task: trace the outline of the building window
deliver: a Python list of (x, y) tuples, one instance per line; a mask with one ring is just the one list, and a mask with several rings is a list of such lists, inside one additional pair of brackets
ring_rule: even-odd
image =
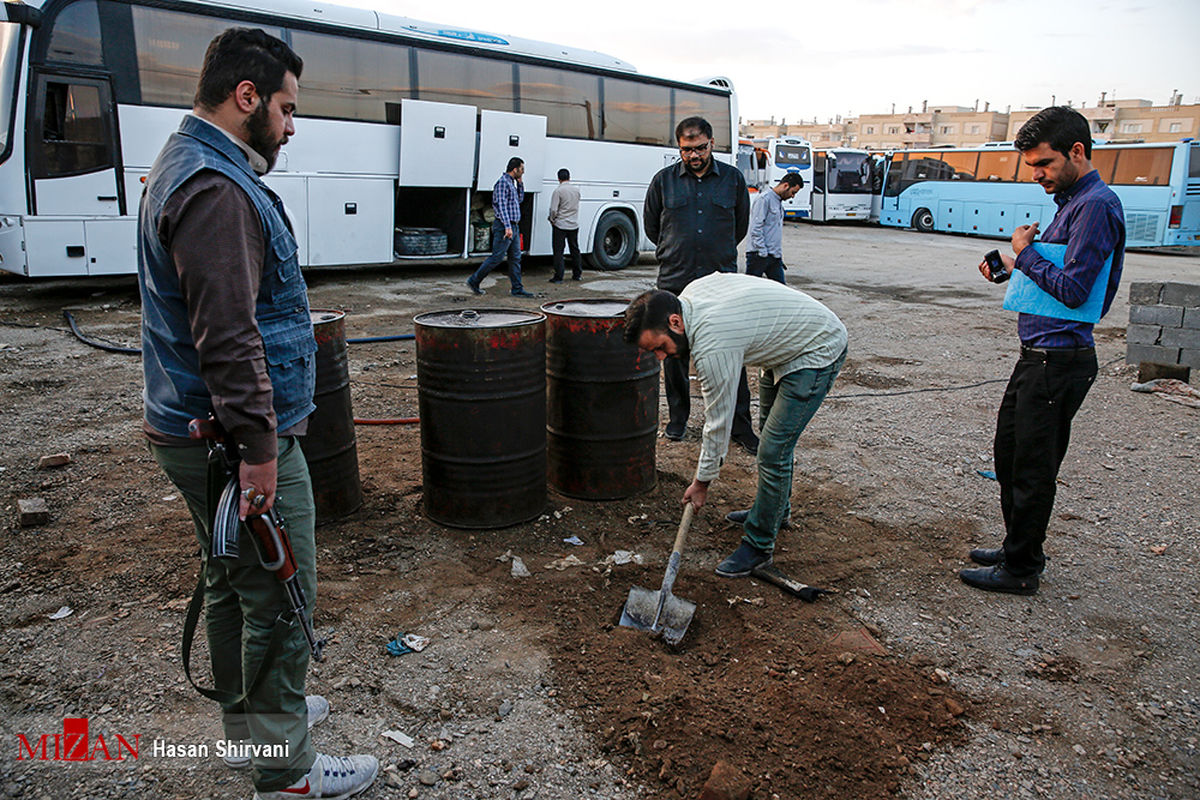
[(950, 135), (954, 134), (955, 130), (955, 125), (941, 125), (940, 128), (940, 133), (944, 135)]
[(969, 128), (969, 133), (975, 135), (979, 134), (981, 131), (981, 126), (976, 124), (972, 124)]
[(1139, 122), (1126, 122), (1121, 127), (1121, 131), (1124, 133), (1142, 133), (1142, 124)]
[(868, 134), (874, 134), (874, 127), (872, 126), (867, 126), (865, 129), (865, 133)]
[(1173, 122), (1169, 124), (1169, 133), (1177, 133), (1182, 132), (1182, 124), (1178, 122)]
[(889, 126), (887, 130), (888, 134), (899, 134), (899, 126)]

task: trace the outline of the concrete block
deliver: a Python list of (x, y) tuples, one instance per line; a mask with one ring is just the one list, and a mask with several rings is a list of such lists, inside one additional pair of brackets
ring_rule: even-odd
[(1160, 325), (1166, 327), (1180, 327), (1182, 323), (1184, 310), (1182, 306), (1156, 305), (1152, 306), (1138, 305), (1131, 305), (1129, 320), (1130, 324), (1137, 324)]
[(50, 520), (48, 507), (44, 499), (39, 497), (17, 499), (20, 526), (25, 527), (47, 524)]
[(1158, 379), (1174, 379), (1188, 382), (1190, 377), (1190, 367), (1179, 365), (1169, 365), (1155, 364), (1151, 362), (1140, 362), (1137, 382), (1142, 383)]
[[(38, 463), (38, 469), (43, 469), (63, 466), (71, 463), (71, 456), (67, 453), (58, 453), (56, 454), (41, 456)], [(1149, 344), (1154, 342), (1145, 342)]]
[(1163, 331), (1162, 326), (1150, 325), (1144, 325), (1130, 324), (1127, 328), (1127, 332), (1126, 339), (1128, 344), (1149, 344), (1147, 345), (1159, 344), (1159, 339)]
[(1157, 305), (1160, 301), (1163, 283), (1159, 282), (1155, 283), (1149, 282), (1136, 282), (1130, 284), (1130, 290), (1129, 303), (1136, 305)]
[(1174, 328), (1163, 328), (1161, 337), (1160, 344), (1167, 347), (1176, 347), (1192, 349), (1200, 349), (1200, 329)]
[(1200, 349), (1189, 349), (1180, 350), (1179, 364), (1193, 369), (1200, 370)]
[(1179, 363), (1180, 348), (1170, 348), (1156, 345), (1134, 344), (1127, 344), (1127, 351), (1125, 363), (1132, 364), (1138, 364), (1142, 362), (1148, 362), (1171, 365)]
[(1194, 308), (1200, 306), (1200, 284), (1171, 283), (1164, 283), (1160, 302), (1164, 305), (1175, 305)]
[(1200, 329), (1200, 308), (1189, 308), (1184, 311), (1183, 328)]

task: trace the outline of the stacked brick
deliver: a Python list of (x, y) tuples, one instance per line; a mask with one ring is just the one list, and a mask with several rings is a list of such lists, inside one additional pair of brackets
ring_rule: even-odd
[(1130, 312), (1127, 333), (1127, 348), (1126, 363), (1135, 364), (1146, 362), (1165, 365), (1177, 365), (1193, 369), (1200, 369), (1200, 285), (1168, 282), (1164, 283), (1141, 282), (1130, 284)]

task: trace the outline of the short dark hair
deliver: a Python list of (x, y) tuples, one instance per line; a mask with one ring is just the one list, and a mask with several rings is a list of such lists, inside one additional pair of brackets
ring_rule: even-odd
[(505, 171), (510, 172), (525, 163), (522, 158), (513, 156), (509, 159), (508, 164)]
[(564, 181), (570, 179), (570, 171), (566, 168), (560, 168), (557, 172), (557, 177), (559, 181)]
[(1014, 145), (1017, 150), (1022, 152), (1036, 148), (1040, 143), (1045, 143), (1058, 152), (1068, 155), (1075, 142), (1083, 143), (1086, 158), (1090, 159), (1092, 151), (1092, 136), (1087, 118), (1075, 109), (1065, 106), (1051, 106), (1040, 111), (1032, 117), (1021, 127), (1014, 140)]
[(215, 37), (207, 47), (193, 105), (209, 110), (217, 109), (233, 92), (240, 82), (250, 80), (255, 86), (258, 94), (265, 102), (282, 87), (285, 74), (290, 72), (298, 79), (302, 73), (303, 61), (288, 45), (260, 29), (230, 28)]
[(681, 313), (682, 307), (678, 297), (664, 290), (650, 290), (640, 295), (631, 302), (624, 313), (624, 320), (623, 340), (629, 344), (636, 344), (645, 330), (664, 332), (669, 331), (669, 318), (672, 314)]
[(797, 173), (792, 172), (788, 172), (781, 177), (779, 182), (788, 184), (790, 186), (803, 189), (804, 183), (802, 176)]
[(681, 139), (686, 131), (693, 130), (697, 131), (711, 140), (713, 138), (713, 129), (710, 123), (702, 117), (696, 116), (692, 116), (681, 120), (677, 125), (675, 129), (675, 137), (677, 142)]

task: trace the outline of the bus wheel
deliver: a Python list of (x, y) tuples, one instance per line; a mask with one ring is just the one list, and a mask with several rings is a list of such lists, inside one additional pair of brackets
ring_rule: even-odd
[(619, 211), (611, 210), (603, 214), (598, 223), (593, 242), (592, 250), (588, 257), (591, 265), (600, 270), (619, 270), (634, 262), (638, 254), (636, 232), (634, 224), (627, 215)]
[(912, 227), (918, 231), (927, 233), (934, 231), (934, 219), (930, 210), (925, 208), (920, 208), (914, 214), (912, 218)]

